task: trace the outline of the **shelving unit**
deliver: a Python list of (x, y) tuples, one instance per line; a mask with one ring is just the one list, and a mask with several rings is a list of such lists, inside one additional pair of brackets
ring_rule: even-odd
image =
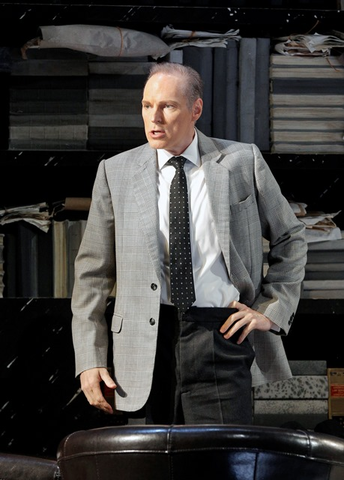
[[(254, 1), (181, 1), (176, 5), (171, 5), (167, 2), (144, 2), (140, 4), (126, 5), (108, 0), (91, 1), (75, 0), (71, 3), (65, 0), (46, 2), (45, 1), (15, 1), (0, 2), (0, 46), (20, 48), (24, 43), (37, 35), (40, 26), (54, 24), (86, 24), (118, 26), (158, 34), (166, 24), (181, 29), (216, 31), (222, 33), (232, 28), (239, 28), (241, 37), (260, 36), (274, 38), (296, 32), (325, 31), (333, 29), (341, 30), (344, 23), (344, 12), (337, 9), (337, 1), (309, 2), (283, 1), (259, 2), (264, 7), (256, 7)], [(6, 88), (2, 87), (0, 94), (0, 157), (1, 173), (0, 206), (8, 206), (59, 200), (69, 196), (90, 196), (97, 166), (102, 159), (114, 155), (117, 151), (8, 151), (7, 146), (8, 112)], [(336, 223), (344, 230), (344, 160), (342, 155), (308, 155), (274, 154), (263, 152), (265, 157), (285, 194), (318, 208), (333, 212), (343, 209), (342, 213), (336, 217)], [(0, 328), (2, 341), (0, 352), (18, 345), (10, 323), (12, 317), (22, 342), (26, 331), (32, 329), (40, 336), (40, 328), (44, 329), (44, 346), (49, 334), (52, 344), (46, 346), (54, 351), (57, 367), (68, 377), (69, 393), (77, 395), (74, 381), (71, 347), (68, 343), (68, 358), (71, 363), (68, 368), (63, 360), (64, 346), (56, 335), (59, 330), (68, 331), (71, 316), (69, 299), (14, 299), (0, 299)], [(330, 366), (343, 366), (344, 360), (341, 337), (335, 334), (344, 315), (344, 300), (301, 300), (292, 331), (284, 341), (289, 359), (327, 359)], [(11, 376), (15, 368), (5, 355), (2, 360), (1, 370), (7, 381), (5, 390), (0, 397), (0, 419), (18, 415), (15, 409), (23, 407), (23, 402), (14, 396), (18, 393)], [(65, 403), (70, 400), (64, 397), (61, 401), (68, 414), (61, 422), (70, 420), (70, 415), (79, 415), (75, 425), (83, 428), (90, 412), (79, 396), (77, 401), (78, 413)], [(0, 450), (11, 449), (8, 431), (4, 436), (0, 427)], [(45, 445), (41, 446), (49, 455), (56, 445)], [(4, 85), (8, 84), (8, 73), (0, 73)], [(11, 342), (6, 341), (6, 333), (11, 330)], [(20, 450), (24, 445), (14, 443), (14, 449)], [(7, 390), (12, 388), (17, 393), (9, 396)], [(17, 378), (20, 384), (20, 373), (16, 369)], [(31, 402), (31, 409), (40, 408)], [(93, 421), (101, 424), (103, 420), (99, 418)], [(63, 340), (69, 343), (68, 334)], [(4, 407), (6, 401), (10, 402), (10, 406)], [(28, 392), (23, 391), (21, 395), (27, 396)]]
[[(26, 41), (37, 36), (40, 25), (83, 23), (119, 26), (159, 34), (164, 26), (171, 25), (176, 28), (217, 31), (222, 33), (232, 28), (239, 28), (241, 36), (267, 36), (274, 38), (296, 32), (325, 32), (343, 28), (344, 12), (339, 9), (337, 1), (264, 1), (259, 8), (251, 1), (239, 0), (231, 2), (220, 0), (210, 2), (206, 0), (193, 1), (182, 0), (173, 5), (166, 1), (144, 1), (127, 5), (109, 0), (95, 0), (88, 2), (77, 0), (72, 3), (62, 0), (47, 3), (38, 1), (21, 1), (13, 2), (0, 2), (0, 45), (20, 48)], [(42, 201), (55, 201), (70, 196), (90, 196), (97, 167), (101, 160), (118, 152), (112, 151), (8, 151), (7, 143), (8, 113), (6, 107), (6, 87), (0, 93), (0, 102), (5, 108), (1, 108), (0, 119), (0, 160), (4, 181), (0, 193), (0, 206), (9, 206)], [(344, 187), (344, 164), (342, 155), (316, 154), (312, 155), (276, 154), (262, 152), (286, 196), (305, 202), (315, 209), (326, 209), (332, 213), (342, 209), (342, 194)], [(342, 315), (343, 301), (338, 300), (334, 307), (332, 302), (323, 304), (327, 314)], [(301, 300), (299, 310), (300, 315), (313, 311), (314, 302)], [(335, 219), (339, 227), (344, 228), (344, 210)], [(1, 74), (4, 79), (8, 81), (8, 74)], [(316, 302), (316, 312), (320, 303)]]
[[(343, 24), (344, 12), (337, 9), (337, 2), (279, 1), (270, 1), (260, 2), (261, 7), (256, 7), (253, 1), (239, 1), (227, 2), (223, 0), (209, 2), (205, 0), (193, 1), (182, 0), (171, 6), (169, 1), (149, 1), (128, 5), (108, 0), (101, 0), (86, 2), (79, 0), (72, 3), (62, 0), (46, 3), (38, 0), (34, 1), (0, 2), (0, 45), (20, 48), (27, 41), (36, 36), (41, 25), (82, 23), (118, 26), (145, 31), (159, 35), (163, 26), (172, 25), (176, 28), (218, 31), (222, 33), (232, 28), (240, 28), (240, 36), (268, 36), (272, 38), (287, 35), (292, 32), (327, 31), (334, 29), (340, 30)], [(40, 152), (15, 152), (6, 150), (6, 109), (2, 107), (0, 115), (0, 159), (4, 173), (8, 172), (6, 184), (0, 193), (0, 205), (6, 205), (14, 200), (14, 188), (17, 184), (14, 175), (19, 167), (30, 185), (42, 185), (42, 193), (45, 193), (44, 185), (52, 187), (51, 178), (63, 178), (66, 184), (65, 167), (70, 173), (70, 184), (75, 186), (77, 175), (82, 174), (82, 179), (85, 183), (85, 192), (90, 193), (90, 185), (100, 159), (117, 152)], [(294, 190), (298, 193), (302, 191), (302, 184), (316, 183), (319, 176), (322, 183), (321, 192), (316, 193), (314, 201), (318, 205), (318, 197), (338, 210), (338, 194), (343, 188), (343, 163), (340, 155), (284, 155), (264, 152), (266, 159), (277, 178), (281, 180), (281, 186), (289, 192), (291, 182), (295, 183)], [(2, 90), (0, 101), (6, 106), (5, 89)], [(337, 218), (339, 225), (343, 228), (344, 222), (342, 216)], [(298, 171), (298, 179), (293, 173)], [(21, 200), (24, 195), (16, 198)]]

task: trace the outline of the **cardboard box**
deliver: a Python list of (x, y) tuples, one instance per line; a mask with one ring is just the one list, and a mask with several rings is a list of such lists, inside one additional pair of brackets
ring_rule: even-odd
[(328, 368), (327, 371), (328, 376), (329, 394), (329, 418), (331, 419), (335, 417), (344, 417), (344, 368)]

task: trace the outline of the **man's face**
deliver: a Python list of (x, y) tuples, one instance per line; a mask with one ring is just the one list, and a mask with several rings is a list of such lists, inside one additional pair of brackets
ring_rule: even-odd
[(179, 155), (189, 146), (192, 141), (194, 134), (194, 125), (196, 121), (200, 116), (202, 112), (202, 100), (197, 98), (191, 109), (188, 105), (183, 86), (183, 80), (180, 76), (157, 73), (150, 78), (147, 83), (144, 90), (142, 104), (142, 113), (145, 129), (145, 133), (150, 146), (155, 149), (165, 149), (174, 155)]

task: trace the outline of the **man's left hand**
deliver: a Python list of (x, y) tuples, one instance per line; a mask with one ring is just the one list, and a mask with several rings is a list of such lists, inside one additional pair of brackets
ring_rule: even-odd
[(250, 332), (256, 329), (262, 331), (269, 331), (273, 325), (272, 321), (262, 314), (237, 301), (233, 301), (228, 307), (237, 309), (238, 311), (229, 316), (220, 329), (220, 331), (227, 340), (236, 332), (240, 329), (243, 328), (242, 332), (237, 341), (238, 344), (242, 343)]

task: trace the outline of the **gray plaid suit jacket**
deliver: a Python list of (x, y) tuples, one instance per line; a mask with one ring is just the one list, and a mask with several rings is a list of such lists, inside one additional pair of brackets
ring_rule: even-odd
[[(121, 410), (136, 411), (144, 405), (150, 392), (156, 347), (160, 302), (161, 278), (158, 240), (157, 169), (156, 151), (146, 144), (101, 162), (96, 177), (87, 225), (75, 264), (75, 283), (72, 300), (73, 319), (72, 326), (76, 363), (76, 375), (89, 368), (107, 366), (108, 333), (104, 315), (109, 294), (116, 281), (116, 301), (112, 323), (114, 367), (116, 390), (116, 407)], [(257, 147), (252, 145), (207, 137), (198, 131), (200, 152), (218, 236), (231, 281), (240, 292), (240, 301), (264, 314), (279, 326), (281, 334), (287, 334), (292, 323), (299, 300), (307, 250), (303, 225), (295, 216)], [(270, 332), (253, 331), (249, 338), (255, 350), (256, 357), (252, 370), (253, 386), (290, 377), (291, 373), (280, 335)], [(263, 278), (262, 236), (270, 241), (270, 266), (267, 276)]]

